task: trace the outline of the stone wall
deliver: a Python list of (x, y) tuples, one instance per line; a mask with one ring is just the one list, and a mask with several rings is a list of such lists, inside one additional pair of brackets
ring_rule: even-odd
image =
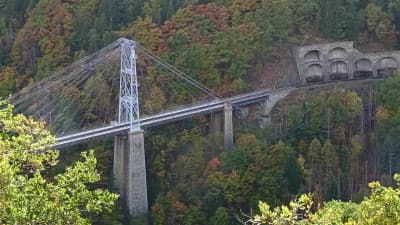
[(381, 77), (391, 73), (400, 67), (400, 51), (395, 51), (368, 53), (363, 53), (353, 47), (353, 42), (337, 42), (335, 43), (322, 44), (305, 46), (295, 48), (295, 54), (299, 78), (302, 84), (335, 80), (358, 79), (369, 77)]

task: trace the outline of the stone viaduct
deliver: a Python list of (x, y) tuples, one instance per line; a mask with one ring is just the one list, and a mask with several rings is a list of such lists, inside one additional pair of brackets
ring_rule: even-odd
[(382, 77), (391, 74), (395, 70), (399, 68), (400, 56), (400, 51), (394, 51), (367, 53), (363, 53), (353, 47), (353, 42), (338, 42), (334, 43), (313, 45), (294, 48), (298, 73), (302, 85), (303, 84), (325, 81), (359, 79), (370, 77)]

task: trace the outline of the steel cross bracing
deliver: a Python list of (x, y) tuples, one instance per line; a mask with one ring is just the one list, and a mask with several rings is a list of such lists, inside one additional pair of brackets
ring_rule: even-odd
[(125, 39), (120, 39), (121, 45), (121, 57), (120, 80), (119, 110), (119, 115), (118, 120), (119, 124), (129, 122), (130, 126), (130, 131), (135, 131), (140, 130), (139, 108), (138, 89), (136, 62), (135, 42), (131, 40)]

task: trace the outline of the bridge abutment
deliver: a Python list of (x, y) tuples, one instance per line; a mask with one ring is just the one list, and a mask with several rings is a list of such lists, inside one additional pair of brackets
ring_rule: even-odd
[(229, 103), (225, 103), (224, 110), (224, 142), (225, 150), (230, 151), (233, 149), (233, 122), (232, 111), (233, 109), (231, 104)]
[(115, 180), (115, 187), (119, 192), (122, 200), (127, 207), (131, 215), (134, 216), (147, 213), (148, 209), (147, 187), (146, 176), (145, 154), (144, 149), (144, 141), (143, 130), (132, 132), (125, 136), (116, 136), (115, 138), (113, 171)]

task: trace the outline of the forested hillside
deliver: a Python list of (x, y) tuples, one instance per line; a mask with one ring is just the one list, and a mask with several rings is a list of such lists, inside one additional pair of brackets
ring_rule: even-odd
[[(262, 87), (271, 87), (283, 80), (293, 46), (343, 40), (353, 40), (359, 49), (375, 51), (400, 48), (400, 2), (396, 0), (122, 0), (0, 0), (0, 95), (4, 97), (49, 76), (52, 72), (94, 52), (121, 37), (132, 38), (163, 59), (196, 79), (217, 93), (225, 96)], [(151, 224), (208, 224), (213, 225), (240, 224), (236, 216), (256, 212), (259, 200), (274, 206), (287, 203), (300, 193), (313, 192), (314, 210), (324, 206), (324, 201), (335, 199), (361, 201), (368, 192), (367, 186), (370, 181), (379, 180), (388, 185), (394, 185), (393, 174), (400, 171), (400, 143), (398, 136), (400, 129), (400, 77), (395, 76), (385, 81), (373, 82), (360, 87), (336, 87), (292, 95), (275, 110), (270, 124), (261, 130), (251, 126), (243, 126), (235, 132), (235, 149), (229, 154), (222, 148), (219, 134), (209, 134), (210, 118), (200, 117), (146, 131), (146, 158), (149, 187), (150, 212), (147, 218)], [(111, 97), (115, 92), (112, 73), (88, 81), (82, 92), (72, 87), (68, 97), (80, 103), (78, 117), (88, 123), (94, 123), (116, 115), (110, 103), (117, 96)], [(103, 176), (98, 186), (112, 186), (112, 139), (75, 148), (62, 155), (58, 168), (49, 173), (56, 173), (78, 157), (81, 147), (93, 147)], [(169, 97), (183, 102), (184, 94), (176, 90), (172, 95), (164, 89), (158, 72), (149, 65), (146, 69), (147, 88), (150, 94), (141, 105), (145, 112), (153, 111), (164, 107)], [(98, 224), (117, 224), (128, 223), (120, 206), (110, 214), (105, 214), (91, 222)], [(93, 98), (94, 91), (108, 96), (103, 99)]]
[(2, 0), (0, 4), (0, 47), (1, 89), (4, 95), (47, 76), (56, 69), (64, 66), (92, 52), (122, 36), (133, 38), (158, 55), (164, 58), (177, 67), (195, 76), (211, 88), (222, 93), (232, 92), (247, 87), (245, 79), (249, 72), (262, 74), (263, 66), (271, 60), (275, 60), (281, 54), (280, 49), (286, 45), (313, 43), (324, 39), (345, 40), (353, 40), (362, 45), (372, 42), (379, 42), (390, 48), (397, 45), (397, 32), (400, 26), (400, 4), (397, 0), (381, 1), (368, 1), (364, 0), (350, 1), (341, 0), (327, 1), (309, 0), (279, 1), (271, 0), (199, 1), (171, 0), (167, 1), (155, 0), (125, 0), (121, 1), (101, 0), (22, 0), (18, 1)]

